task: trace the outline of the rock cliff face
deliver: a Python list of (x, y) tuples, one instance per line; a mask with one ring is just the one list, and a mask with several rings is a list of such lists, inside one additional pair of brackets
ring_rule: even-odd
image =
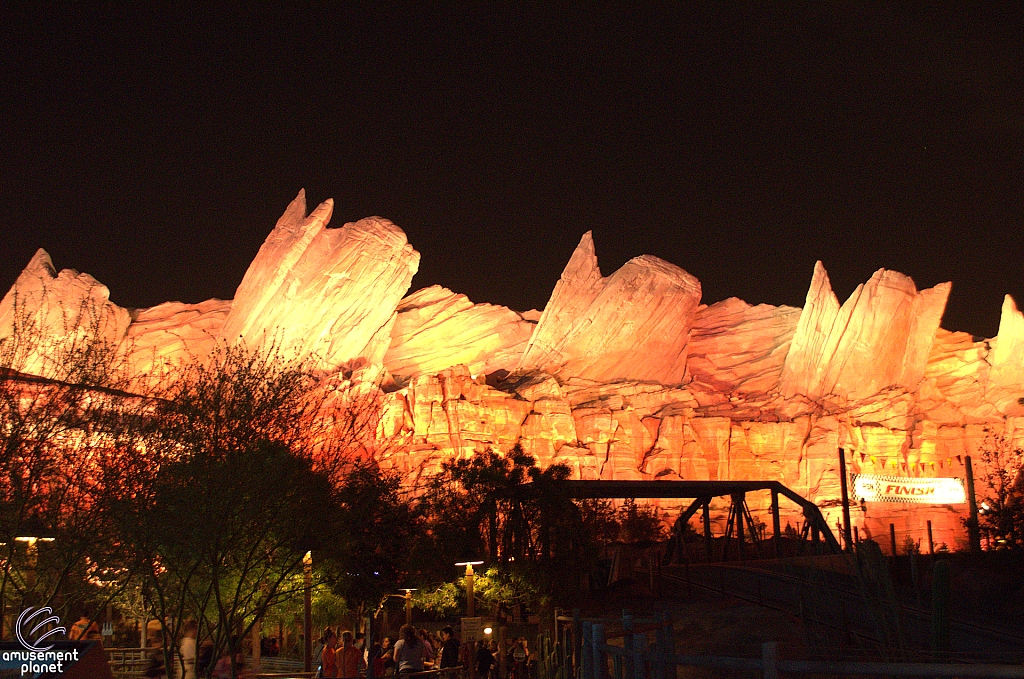
[(323, 371), (330, 373), (344, 367), (357, 368), (367, 364), (381, 364), (388, 345), (396, 308), (418, 268), (419, 256), (398, 227), (383, 218), (369, 218), (328, 230), (334, 202), (327, 200), (307, 216), (304, 192), (300, 192), (285, 212), (251, 264), (238, 289), (221, 333), (225, 340), (257, 347), (275, 343), (285, 355), (316, 356)]
[(800, 394), (813, 398), (832, 396), (843, 398), (864, 398), (894, 385), (914, 390), (922, 378), (929, 353), (949, 294), (950, 284), (945, 283), (919, 293), (911, 279), (903, 274), (882, 269), (876, 272), (866, 284), (859, 286), (840, 308), (822, 263), (817, 262), (811, 285), (780, 380), (780, 391), (787, 396)]
[[(518, 443), (544, 465), (563, 463), (584, 479), (777, 479), (820, 504), (834, 524), (839, 490), (836, 448), (847, 449), (850, 471), (905, 477), (963, 476), (963, 456), (976, 454), (990, 430), (1024, 446), (1024, 316), (1007, 296), (997, 338), (981, 341), (939, 327), (950, 284), (919, 291), (908, 276), (881, 269), (840, 305), (822, 263), (816, 263), (804, 308), (752, 306), (736, 298), (701, 306), (701, 284), (687, 272), (652, 256), (637, 257), (606, 278), (600, 271), (591, 234), (583, 234), (543, 312), (518, 313), (435, 286), (407, 294), (420, 258), (398, 226), (376, 217), (328, 229), (334, 204), (329, 200), (307, 215), (302, 191), (274, 227), (230, 301), (210, 300), (197, 304), (169, 303), (130, 313), (109, 302), (107, 289), (86, 275), (66, 270), (57, 275), (45, 252), (39, 251), (0, 304), (0, 339), (30, 320), (51, 344), (92, 336), (120, 346), (137, 374), (160, 380), (184, 360), (203, 360), (220, 344), (268, 345), (315, 359), (326, 379), (359, 383), (382, 400), (379, 461), (414, 477), (436, 469), (440, 461), (490, 447), (505, 452)], [(853, 516), (863, 535), (886, 541), (890, 522), (902, 535), (920, 539), (930, 518), (937, 542), (962, 543), (962, 505), (924, 507), (878, 503)], [(46, 345), (21, 357), (16, 369), (44, 374), (50, 369)], [(764, 512), (768, 497), (749, 499), (755, 512)], [(787, 508), (782, 520), (800, 523), (799, 512)]]
[(700, 285), (696, 278), (675, 266), (655, 257), (645, 255), (631, 260), (609, 277), (603, 278), (599, 269), (591, 235), (588, 231), (577, 247), (556, 286), (517, 369), (520, 374), (541, 371), (566, 379), (574, 377), (596, 381), (643, 380), (677, 383), (684, 381), (689, 328), (701, 296)]
[(40, 248), (36, 253), (0, 303), (0, 339), (8, 339), (8, 347), (17, 347), (11, 368), (22, 372), (60, 379), (65, 377), (61, 360), (66, 353), (75, 350), (75, 345), (84, 341), (97, 341), (116, 347), (124, 338), (130, 319), (128, 311), (110, 302), (108, 289), (90, 276), (70, 269), (57, 273), (48, 254)]
[(397, 317), (391, 332), (391, 341), (383, 360), (384, 366), (397, 380), (404, 381), (421, 374), (434, 374), (457, 365), (464, 365), (474, 374), (489, 374), (502, 370), (510, 371), (516, 367), (536, 324), (507, 308), (488, 304), (474, 304), (465, 296), (437, 286), (433, 286), (416, 292), (402, 300), (397, 307)]
[(139, 310), (133, 313), (124, 345), (133, 372), (150, 383), (172, 378), (175, 370), (184, 362), (206, 359), (214, 351), (221, 336), (224, 324), (231, 308), (231, 301), (212, 299), (196, 304), (184, 304), (177, 302), (169, 302), (147, 309)]
[(689, 374), (693, 380), (724, 393), (734, 392), (739, 394), (766, 393), (776, 390), (801, 311), (791, 307), (764, 305), (752, 306), (736, 298), (731, 298), (699, 310), (696, 314), (689, 342), (687, 365)]

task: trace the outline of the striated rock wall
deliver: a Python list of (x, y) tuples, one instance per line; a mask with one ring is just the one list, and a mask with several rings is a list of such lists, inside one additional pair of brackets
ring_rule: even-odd
[(457, 365), (464, 365), (474, 374), (489, 374), (502, 370), (508, 371), (516, 367), (537, 324), (505, 307), (488, 304), (474, 304), (465, 296), (436, 285), (416, 292), (402, 300), (397, 307), (397, 317), (391, 331), (390, 344), (383, 359), (384, 367), (398, 380), (403, 382), (417, 375), (432, 374)]
[(631, 379), (675, 383), (684, 381), (689, 329), (701, 296), (701, 288), (696, 278), (670, 263), (648, 255), (631, 260), (609, 277), (603, 278), (598, 266), (591, 235), (588, 231), (583, 237), (556, 286), (517, 369), (520, 374), (541, 370), (565, 380), (574, 377), (608, 382)]
[[(25, 313), (56, 340), (91, 333), (120, 346), (137, 373), (158, 380), (183, 361), (207, 357), (219, 343), (276, 346), (316, 360), (326, 379), (357, 383), (362, 393), (375, 390), (381, 402), (379, 462), (405, 472), (411, 484), (447, 459), (491, 447), (504, 452), (519, 444), (542, 464), (564, 463), (583, 479), (775, 479), (817, 502), (834, 524), (839, 516), (838, 446), (847, 449), (849, 471), (909, 477), (964, 476), (964, 456), (976, 454), (990, 431), (1024, 446), (1024, 316), (1010, 297), (1005, 298), (998, 337), (983, 341), (939, 327), (950, 284), (919, 291), (909, 276), (881, 269), (840, 305), (821, 262), (816, 263), (803, 309), (749, 304), (734, 298), (702, 306), (700, 282), (682, 269), (652, 256), (637, 257), (607, 277), (601, 274), (591, 233), (584, 234), (542, 312), (518, 313), (435, 286), (407, 294), (420, 257), (396, 225), (376, 217), (328, 229), (334, 203), (326, 201), (309, 214), (301, 191), (272, 230), (231, 301), (210, 300), (197, 304), (169, 303), (131, 313), (110, 303), (106, 289), (90, 277), (69, 270), (56, 274), (44, 251), (37, 254), (0, 305), (0, 338)], [(852, 517), (863, 534), (887, 542), (889, 522), (904, 536), (922, 540), (929, 519), (937, 542), (956, 546), (965, 540), (960, 521), (967, 507), (870, 503)], [(15, 367), (26, 372), (46, 370), (44, 352), (37, 352)], [(767, 523), (767, 497), (750, 497), (753, 510)], [(795, 507), (784, 507), (783, 522), (800, 523)]]
[(39, 249), (0, 303), (0, 341), (5, 341), (6, 349), (16, 352), (8, 360), (10, 368), (26, 373), (60, 379), (65, 379), (62, 357), (77, 351), (82, 342), (98, 341), (112, 347), (118, 346), (125, 336), (130, 320), (129, 312), (109, 301), (109, 289), (90, 276), (67, 268), (57, 273), (47, 252)]
[(224, 340), (243, 343), (252, 348), (274, 343), (285, 353), (316, 357), (325, 373), (381, 363), (390, 342), (391, 327), (396, 318), (396, 308), (418, 268), (419, 254), (409, 245), (403, 231), (386, 219), (369, 218), (334, 229), (327, 229), (334, 206), (330, 199), (306, 216), (305, 195), (301, 190), (279, 221), (244, 276), (222, 330)]
[(173, 375), (176, 368), (184, 361), (202, 360), (210, 356), (222, 335), (223, 326), (231, 308), (231, 301), (212, 299), (196, 304), (183, 304), (179, 302), (166, 302), (155, 307), (135, 311), (123, 345), (133, 372), (149, 383), (160, 382)]

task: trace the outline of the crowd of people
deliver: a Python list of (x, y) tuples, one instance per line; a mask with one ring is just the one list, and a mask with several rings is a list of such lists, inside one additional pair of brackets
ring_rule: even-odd
[[(500, 675), (499, 650), (497, 640), (483, 640), (462, 644), (451, 625), (441, 628), (437, 634), (406, 624), (401, 627), (397, 639), (387, 636), (367, 649), (365, 634), (346, 631), (336, 632), (331, 626), (325, 629), (313, 648), (313, 667), (322, 679), (401, 679), (405, 675), (432, 669), (462, 668), (461, 675), (470, 679), (534, 679), (535, 675), (526, 639), (522, 637), (512, 639), (505, 650), (505, 676)], [(219, 679), (231, 677), (233, 668), (236, 676), (246, 677), (243, 654), (239, 652), (233, 657), (227, 654), (215, 659), (213, 644), (209, 639), (196, 646), (197, 625), (191, 621), (185, 624), (178, 649), (181, 665), (169, 674), (163, 664), (158, 644), (152, 639), (152, 661), (144, 676), (157, 677), (175, 676), (179, 679), (192, 679), (203, 675), (213, 666), (212, 676)], [(264, 638), (260, 644), (261, 657), (275, 657), (281, 653), (276, 638)], [(92, 631), (87, 620), (79, 621), (74, 629), (78, 636), (87, 638)], [(301, 637), (292, 653), (301, 653)], [(232, 647), (239, 648), (236, 640), (232, 640)]]
[(468, 644), (462, 644), (451, 626), (445, 626), (436, 634), (407, 624), (402, 626), (396, 640), (387, 635), (364, 653), (365, 636), (361, 634), (353, 636), (351, 632), (342, 632), (340, 647), (336, 632), (328, 626), (314, 650), (314, 665), (324, 679), (356, 679), (363, 674), (369, 679), (401, 679), (402, 675), (433, 669), (463, 667), (471, 679), (532, 679), (531, 660), (526, 639), (522, 637), (511, 640), (506, 651), (507, 677), (499, 677), (498, 645), (496, 641), (479, 640)]

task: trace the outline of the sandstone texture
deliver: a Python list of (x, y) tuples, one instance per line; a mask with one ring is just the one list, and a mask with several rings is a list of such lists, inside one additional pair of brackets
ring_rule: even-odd
[(525, 373), (539, 370), (565, 379), (576, 377), (597, 381), (642, 380), (676, 383), (684, 381), (690, 325), (702, 295), (698, 280), (676, 266), (655, 257), (645, 255), (631, 260), (609, 277), (603, 278), (599, 269), (590, 232), (583, 237), (558, 281), (516, 372)]
[(146, 377), (150, 383), (162, 381), (173, 376), (174, 371), (186, 362), (206, 359), (215, 350), (221, 337), (224, 324), (232, 305), (230, 301), (212, 299), (196, 304), (184, 304), (177, 302), (168, 302), (151, 308), (138, 310), (133, 313), (124, 345), (131, 368), (136, 375)]
[(409, 245), (403, 231), (386, 219), (368, 218), (333, 229), (327, 228), (334, 207), (329, 199), (307, 216), (304, 192), (300, 192), (281, 218), (248, 269), (238, 289), (221, 334), (227, 342), (243, 342), (250, 347), (276, 345), (284, 355), (313, 356), (325, 372), (382, 362), (399, 302), (406, 293), (419, 264), (419, 254)]
[(780, 378), (780, 391), (787, 396), (800, 394), (813, 398), (836, 396), (844, 398), (863, 398), (893, 385), (915, 390), (922, 377), (929, 354), (950, 290), (949, 282), (919, 293), (910, 277), (883, 269), (876, 272), (868, 282), (858, 287), (841, 307), (838, 302), (823, 265), (819, 261), (815, 267), (810, 289)]
[[(832, 524), (839, 518), (838, 447), (846, 449), (849, 471), (903, 477), (963, 477), (965, 456), (973, 455), (978, 479), (986, 473), (976, 455), (992, 433), (1024, 446), (1024, 317), (1011, 297), (1005, 298), (998, 336), (981, 340), (939, 327), (951, 284), (921, 290), (904, 274), (881, 269), (840, 304), (821, 261), (815, 265), (803, 308), (749, 304), (736, 298), (702, 305), (700, 282), (682, 269), (652, 256), (638, 256), (607, 277), (600, 272), (591, 233), (584, 234), (543, 310), (520, 313), (435, 286), (408, 293), (420, 258), (398, 226), (377, 217), (328, 228), (334, 205), (328, 200), (308, 215), (302, 191), (278, 221), (240, 283), (234, 300), (167, 304), (130, 312), (110, 303), (107, 289), (86, 274), (55, 270), (45, 252), (39, 251), (0, 304), (0, 338), (11, 336), (28, 318), (52, 344), (91, 336), (121, 347), (135, 373), (157, 380), (172, 378), (177, 365), (209, 356), (220, 345), (268, 346), (312, 359), (328, 384), (344, 384), (380, 402), (377, 444), (359, 443), (383, 464), (406, 473), (410, 483), (437, 470), (444, 460), (490, 448), (505, 452), (518, 444), (543, 465), (566, 464), (577, 479), (774, 479), (818, 503)], [(936, 543), (962, 545), (965, 505), (923, 506), (871, 503), (852, 517), (862, 534), (886, 543), (891, 522), (903, 538), (923, 539), (927, 519), (932, 521)], [(25, 355), (16, 369), (46, 375), (46, 349)], [(769, 525), (768, 497), (749, 497), (755, 516)], [(802, 519), (795, 506), (783, 506), (783, 522), (798, 526)], [(715, 500), (717, 525), (725, 523), (723, 500)]]
[(396, 379), (405, 380), (420, 374), (433, 374), (457, 365), (465, 365), (473, 375), (488, 374), (503, 370), (510, 371), (516, 367), (537, 324), (507, 308), (488, 304), (474, 304), (465, 296), (436, 285), (418, 291), (402, 300), (397, 307), (397, 317), (391, 331), (390, 344), (383, 360), (384, 366)]
[(90, 276), (67, 268), (57, 273), (47, 252), (39, 249), (0, 303), (0, 339), (7, 339), (7, 347), (16, 347), (11, 368), (22, 372), (60, 379), (64, 378), (62, 358), (86, 342), (96, 342), (115, 347), (123, 340), (130, 320), (129, 312), (109, 301), (109, 289)]

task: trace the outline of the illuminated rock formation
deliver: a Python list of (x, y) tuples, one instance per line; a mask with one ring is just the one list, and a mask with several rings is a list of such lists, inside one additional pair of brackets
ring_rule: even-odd
[(416, 375), (436, 373), (457, 365), (465, 365), (472, 374), (490, 374), (502, 369), (510, 371), (516, 367), (536, 324), (526, 320), (519, 314), (504, 307), (487, 304), (474, 304), (465, 296), (437, 286), (421, 290), (402, 300), (397, 309), (397, 318), (391, 332), (391, 343), (383, 360), (385, 368), (398, 379), (403, 380)]
[[(57, 275), (44, 251), (38, 252), (0, 305), (0, 337), (10, 334), (16, 319), (32, 319), (53, 343), (91, 335), (121, 346), (135, 372), (156, 380), (185, 360), (209, 356), (218, 343), (276, 347), (317, 359), (330, 384), (344, 384), (381, 402), (379, 461), (414, 478), (435, 471), (443, 460), (490, 448), (506, 452), (518, 443), (542, 464), (565, 463), (577, 479), (776, 479), (818, 503), (833, 524), (838, 515), (837, 447), (846, 449), (849, 471), (902, 477), (963, 476), (964, 456), (976, 454), (989, 432), (1006, 435), (1014, 445), (1024, 445), (1024, 316), (1008, 296), (1004, 302), (998, 337), (982, 341), (938, 327), (950, 289), (948, 282), (919, 292), (909, 276), (881, 269), (840, 305), (821, 262), (816, 264), (803, 309), (750, 304), (733, 298), (702, 307), (700, 282), (680, 268), (651, 256), (636, 257), (607, 278), (600, 273), (591, 234), (584, 234), (540, 315), (473, 301), (437, 285), (406, 295), (420, 258), (397, 225), (376, 217), (328, 229), (334, 204), (328, 200), (308, 215), (302, 191), (279, 220), (246, 273), (233, 301), (208, 300), (199, 304), (169, 303), (131, 313), (110, 303), (107, 289), (86, 275), (66, 270)], [(936, 542), (962, 543), (961, 506), (938, 506), (921, 515), (912, 507), (878, 504), (853, 519), (864, 535), (886, 540), (889, 522), (905, 535), (923, 537), (925, 516), (932, 521)], [(46, 373), (45, 351), (36, 351), (16, 367), (27, 372)], [(750, 498), (754, 513), (764, 512), (768, 498)], [(782, 522), (799, 523), (802, 516), (787, 509)], [(975, 457), (976, 475), (986, 473)]]
[(584, 235), (557, 283), (517, 369), (521, 373), (540, 371), (566, 379), (577, 377), (595, 381), (648, 380), (671, 384), (683, 383), (686, 369), (686, 349), (693, 316), (702, 295), (698, 280), (679, 268), (655, 257), (646, 255), (632, 259), (612, 275), (604, 279), (599, 269), (590, 232)]
[(11, 368), (27, 373), (61, 378), (64, 367), (60, 365), (63, 356), (75, 350), (75, 345), (87, 341), (98, 341), (115, 348), (124, 336), (130, 320), (128, 311), (109, 301), (109, 290), (89, 275), (66, 268), (57, 273), (48, 254), (40, 248), (36, 253), (0, 303), (0, 338), (8, 338), (22, 347)]
[(801, 310), (790, 307), (764, 305), (752, 306), (736, 298), (731, 298), (699, 310), (695, 317), (689, 342), (687, 366), (693, 380), (706, 384), (724, 393), (766, 393), (776, 390)]
[(815, 266), (811, 286), (780, 378), (780, 392), (786, 396), (801, 394), (815, 399), (827, 396), (846, 398), (864, 398), (889, 387), (916, 388), (923, 376), (929, 351), (937, 331), (950, 289), (948, 282), (919, 293), (910, 277), (881, 268), (866, 284), (860, 285), (840, 308), (823, 265), (819, 261)]
[(1024, 369), (1024, 315), (1019, 311), (1013, 299), (1007, 294), (1003, 303), (998, 336), (991, 341), (991, 350), (988, 356), (990, 366), (987, 400), (1003, 415), (1020, 417), (1024, 415)]
[(196, 304), (184, 304), (177, 302), (168, 302), (151, 308), (138, 310), (133, 313), (124, 346), (133, 374), (147, 377), (150, 382), (158, 382), (170, 374), (185, 361), (202, 360), (211, 354), (220, 340), (223, 326), (231, 307), (231, 301), (212, 299)]
[(305, 193), (301, 191), (278, 222), (247, 271), (237, 291), (222, 332), (227, 342), (241, 341), (252, 348), (275, 343), (285, 355), (315, 356), (324, 372), (381, 363), (388, 346), (396, 309), (418, 267), (419, 255), (407, 242), (404, 232), (386, 219), (369, 218), (334, 229), (327, 228), (334, 205), (330, 199), (306, 216)]

